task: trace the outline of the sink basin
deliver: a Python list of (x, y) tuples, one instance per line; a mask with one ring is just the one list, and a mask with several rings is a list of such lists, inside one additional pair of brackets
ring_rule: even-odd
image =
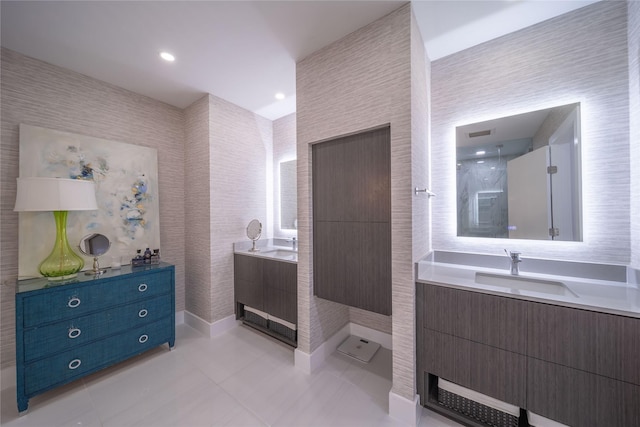
[(278, 257), (286, 257), (288, 256), (297, 255), (297, 252), (292, 250), (278, 249), (273, 249), (271, 250), (266, 250), (262, 252), (263, 254), (267, 254), (271, 256)]
[(549, 294), (571, 296), (578, 297), (564, 283), (557, 281), (540, 279), (528, 277), (509, 275), (505, 275), (477, 272), (476, 271), (475, 278), (476, 283), (511, 289), (512, 292), (517, 293), (517, 291), (526, 291)]

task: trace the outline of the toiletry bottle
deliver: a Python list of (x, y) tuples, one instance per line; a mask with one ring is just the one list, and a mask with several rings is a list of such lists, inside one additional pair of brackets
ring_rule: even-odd
[(138, 249), (134, 258), (132, 258), (131, 263), (132, 267), (139, 266), (143, 264), (143, 259), (140, 248)]
[(152, 259), (152, 263), (155, 264), (159, 264), (160, 262), (160, 258), (159, 249), (154, 249), (153, 252)]
[(144, 264), (150, 264), (151, 262), (151, 257), (152, 255), (151, 250), (147, 247), (144, 253)]

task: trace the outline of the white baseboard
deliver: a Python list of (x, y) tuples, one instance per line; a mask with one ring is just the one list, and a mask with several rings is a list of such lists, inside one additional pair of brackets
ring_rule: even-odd
[(298, 349), (295, 350), (294, 355), (294, 361), (295, 367), (308, 374), (310, 374), (322, 366), (327, 356), (333, 353), (337, 348), (350, 334), (350, 323), (348, 323), (310, 354), (303, 352)]
[(238, 322), (235, 318), (235, 314), (224, 318), (213, 323), (210, 323), (192, 313), (185, 311), (184, 314), (184, 323), (194, 328), (209, 338), (217, 336), (232, 329), (238, 325)]
[(294, 353), (294, 361), (296, 368), (300, 369), (309, 375), (320, 367), (328, 356), (335, 352), (337, 348), (345, 339), (351, 335), (355, 335), (362, 338), (379, 343), (383, 348), (392, 349), (392, 338), (391, 334), (384, 333), (364, 326), (352, 323), (348, 323), (310, 354), (301, 351), (297, 348)]
[(422, 411), (419, 402), (419, 398), (418, 394), (414, 397), (413, 401), (397, 394), (390, 390), (389, 395), (389, 416), (399, 421), (403, 424), (409, 426), (414, 427), (419, 424)]

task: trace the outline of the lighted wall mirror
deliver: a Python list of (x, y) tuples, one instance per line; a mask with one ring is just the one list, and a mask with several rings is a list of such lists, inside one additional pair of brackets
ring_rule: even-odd
[(280, 172), (279, 176), (280, 182), (280, 228), (284, 230), (297, 230), (297, 195), (296, 160), (280, 162), (279, 166)]
[(582, 241), (580, 103), (574, 103), (457, 127), (456, 132), (457, 202), (457, 236), (545, 240)]

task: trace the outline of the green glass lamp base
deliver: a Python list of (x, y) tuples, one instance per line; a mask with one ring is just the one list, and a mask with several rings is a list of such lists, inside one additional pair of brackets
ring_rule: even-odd
[(84, 260), (72, 250), (67, 239), (66, 227), (67, 217), (67, 211), (54, 211), (53, 213), (56, 225), (56, 239), (53, 249), (49, 255), (39, 266), (39, 270), (42, 275), (52, 281), (56, 281), (67, 280), (77, 276), (77, 274), (84, 266)]

